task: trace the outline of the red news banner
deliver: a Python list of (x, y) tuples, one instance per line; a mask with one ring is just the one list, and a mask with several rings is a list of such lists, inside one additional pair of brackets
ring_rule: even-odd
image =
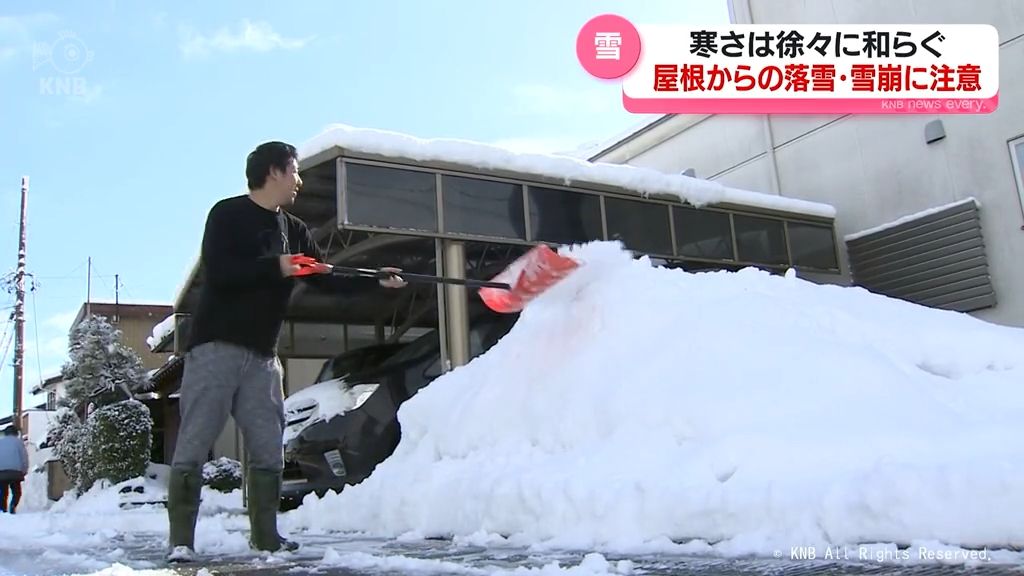
[(624, 108), (635, 113), (779, 113), (805, 114), (840, 113), (909, 114), (992, 113), (998, 105), (999, 38), (995, 27), (988, 25), (730, 25), (703, 27), (646, 25), (635, 26), (619, 16), (603, 15), (588, 21), (577, 37), (577, 54), (583, 67), (595, 77), (622, 82)]

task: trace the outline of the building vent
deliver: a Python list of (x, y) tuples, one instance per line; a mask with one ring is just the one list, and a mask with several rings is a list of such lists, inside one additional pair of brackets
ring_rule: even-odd
[(873, 292), (931, 307), (966, 312), (994, 306), (996, 298), (990, 279), (979, 214), (979, 206), (974, 198), (969, 199), (901, 218), (894, 222), (845, 237), (853, 283)]

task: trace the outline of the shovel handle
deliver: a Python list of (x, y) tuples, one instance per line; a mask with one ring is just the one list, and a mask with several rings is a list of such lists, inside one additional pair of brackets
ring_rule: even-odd
[[(396, 275), (408, 282), (434, 283), (460, 285), (471, 287), (486, 287), (510, 290), (511, 286), (506, 283), (487, 281), (444, 277), (400, 272)], [(391, 277), (393, 273), (375, 269), (332, 266), (332, 274), (338, 275), (370, 277), (380, 279), (385, 279)]]

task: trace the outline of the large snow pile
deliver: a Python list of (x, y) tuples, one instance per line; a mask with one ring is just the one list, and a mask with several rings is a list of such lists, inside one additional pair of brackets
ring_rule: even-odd
[(675, 196), (696, 206), (719, 203), (732, 203), (830, 217), (836, 216), (835, 208), (830, 205), (728, 187), (716, 182), (629, 165), (594, 162), (568, 155), (527, 153), (517, 152), (497, 146), (465, 140), (445, 138), (426, 139), (395, 132), (333, 124), (299, 148), (299, 156), (306, 158), (336, 147), (350, 152), (378, 155), (421, 162), (461, 163), (481, 170), (510, 171), (538, 177), (556, 179), (567, 185), (600, 184), (619, 187), (642, 194), (661, 194)]
[(767, 554), (797, 546), (881, 543), (1000, 547), (1024, 543), (1024, 330), (996, 326), (962, 314), (925, 308), (852, 288), (812, 284), (790, 274), (776, 277), (760, 271), (690, 273), (652, 267), (646, 259), (634, 260), (616, 243), (595, 243), (568, 250), (585, 265), (526, 308), (514, 329), (489, 352), (441, 378), (406, 403), (400, 413), (404, 436), (397, 450), (365, 483), (319, 500), (312, 496), (289, 519), (293, 526), (397, 536), (509, 537), (515, 542), (636, 551), (689, 540), (689, 550), (727, 554)]

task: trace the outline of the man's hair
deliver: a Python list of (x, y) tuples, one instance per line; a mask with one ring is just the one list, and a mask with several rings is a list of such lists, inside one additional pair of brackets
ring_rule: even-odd
[(13, 436), (18, 435), (19, 431), (17, 427), (13, 425), (10, 425), (4, 429), (4, 435)]
[(271, 141), (260, 145), (247, 156), (246, 173), (249, 190), (255, 190), (264, 186), (272, 168), (276, 168), (281, 171), (285, 171), (291, 160), (298, 158), (296, 147), (286, 143), (277, 141)]

